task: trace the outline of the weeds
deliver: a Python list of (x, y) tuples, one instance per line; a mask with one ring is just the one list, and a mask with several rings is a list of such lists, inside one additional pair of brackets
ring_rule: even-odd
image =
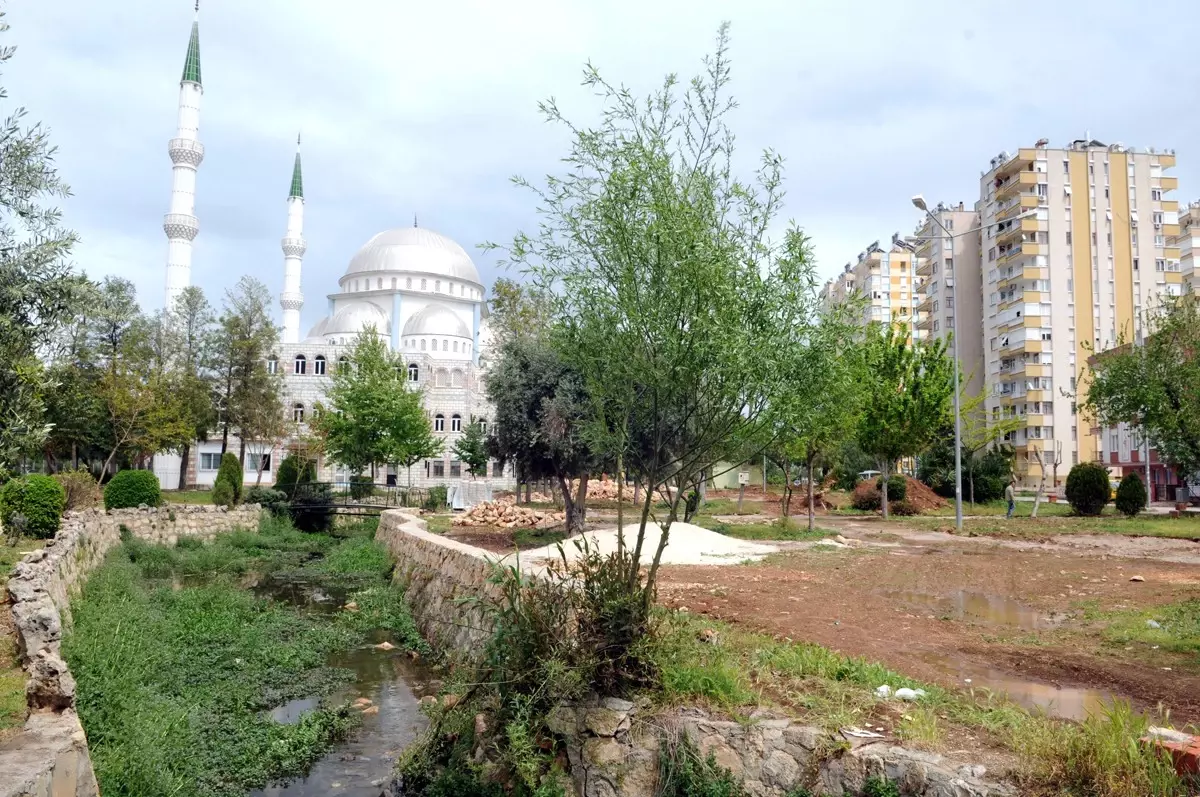
[(744, 797), (746, 792), (740, 780), (734, 777), (730, 770), (720, 767), (713, 756), (703, 757), (686, 735), (682, 734), (668, 740), (661, 747), (658, 797)]

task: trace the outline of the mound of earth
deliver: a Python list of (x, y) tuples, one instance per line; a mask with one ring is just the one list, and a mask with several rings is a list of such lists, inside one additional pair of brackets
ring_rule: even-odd
[[(677, 522), (671, 525), (661, 564), (731, 564), (746, 560), (758, 560), (778, 549), (773, 546), (738, 540), (689, 523)], [(616, 527), (586, 532), (563, 542), (562, 547), (568, 558), (578, 558), (584, 545), (604, 556), (617, 551), (618, 539)], [(656, 524), (648, 524), (643, 545), (643, 563), (649, 565), (660, 541), (661, 531)], [(560, 558), (559, 546), (556, 544), (526, 551), (521, 554), (522, 560), (547, 560)], [(636, 541), (637, 526), (627, 524), (625, 528), (626, 544), (631, 550)]]

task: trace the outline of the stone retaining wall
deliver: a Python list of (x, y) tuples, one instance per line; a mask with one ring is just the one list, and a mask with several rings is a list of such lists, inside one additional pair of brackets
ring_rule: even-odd
[(154, 509), (92, 510), (68, 514), (56, 536), (18, 562), (6, 586), (17, 637), (18, 652), (28, 675), (27, 698), (31, 714), (21, 734), (0, 745), (0, 797), (97, 797), (98, 789), (91, 767), (84, 731), (74, 710), (75, 683), (59, 651), (64, 628), (70, 624), (69, 602), (86, 576), (120, 540), (122, 527), (137, 538), (156, 543), (173, 544), (181, 537), (207, 538), (238, 527), (257, 528), (261, 510), (256, 504), (229, 510), (211, 506), (179, 506)]

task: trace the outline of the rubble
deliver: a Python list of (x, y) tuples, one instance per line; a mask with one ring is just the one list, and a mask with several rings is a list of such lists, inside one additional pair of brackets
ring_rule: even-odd
[(561, 512), (534, 509), (504, 500), (480, 503), (460, 515), (454, 516), (451, 525), (465, 527), (534, 528), (543, 529), (565, 524), (565, 514)]

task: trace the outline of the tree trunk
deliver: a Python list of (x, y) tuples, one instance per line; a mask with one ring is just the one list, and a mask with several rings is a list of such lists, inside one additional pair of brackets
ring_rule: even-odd
[[(1037, 458), (1040, 473), (1039, 480), (1039, 487), (1035, 497), (1034, 504), (1031, 513), (1031, 518), (1036, 518), (1038, 510), (1044, 490), (1046, 477), (1046, 470), (1039, 450)], [(1015, 499), (1015, 490), (1014, 492), (1014, 501)]]
[[(791, 466), (790, 460), (780, 467), (784, 473), (784, 491), (781, 500), (781, 514), (782, 518), (787, 519), (790, 515), (790, 503), (793, 492), (790, 466)], [(764, 504), (766, 499), (764, 495)]]
[(184, 443), (181, 452), (181, 459), (179, 477), (177, 489), (180, 491), (186, 490), (190, 455), (191, 448), (190, 443)]
[(810, 454), (807, 463), (807, 475), (808, 483), (807, 487), (808, 493), (808, 529), (811, 533), (814, 528), (815, 505), (813, 475), (815, 456)]
[(73, 469), (78, 470), (79, 468), (79, 464), (77, 448), (77, 443), (73, 441), (72, 444), (72, 455)]
[(885, 458), (881, 465), (882, 486), (881, 487), (881, 499), (882, 517), (886, 520), (889, 516), (888, 485), (889, 487), (889, 463)]
[(699, 505), (706, 505), (706, 492), (707, 480), (706, 475), (702, 470), (701, 477), (698, 489), (699, 495)]
[(974, 489), (973, 470), (969, 472), (969, 486), (970, 502), (973, 508), (975, 504), (974, 495)]
[(586, 513), (586, 495), (588, 479), (588, 475), (584, 474), (580, 479), (578, 494), (572, 497), (569, 480), (561, 474), (558, 478), (558, 486), (562, 493), (565, 518), (566, 532), (569, 537), (583, 532)]
[(634, 487), (633, 504), (637, 506), (641, 504), (641, 484), (640, 480), (635, 481)]
[(623, 455), (619, 452), (617, 456), (616, 467), (617, 503), (617, 531), (618, 553), (623, 554), (625, 549), (623, 500), (624, 492)]

